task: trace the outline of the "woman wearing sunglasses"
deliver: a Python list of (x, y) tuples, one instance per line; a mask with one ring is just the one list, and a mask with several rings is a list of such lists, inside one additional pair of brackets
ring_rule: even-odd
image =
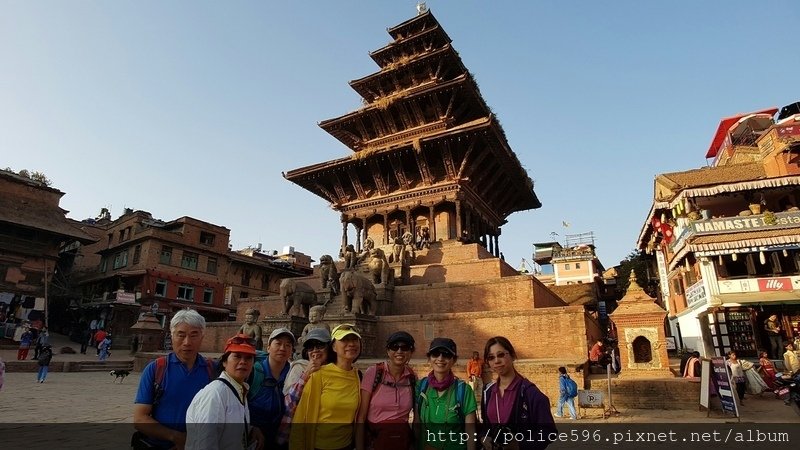
[(246, 335), (238, 334), (228, 340), (223, 354), (220, 358), (222, 372), (219, 377), (202, 389), (196, 394), (188, 408), (186, 415), (187, 428), (186, 449), (206, 449), (210, 448), (229, 449), (261, 449), (264, 445), (264, 437), (258, 428), (251, 426), (247, 400), (248, 385), (246, 381), (252, 370), (256, 353), (255, 340)]
[(286, 379), (284, 391), (285, 412), (278, 431), (277, 444), (282, 445), (288, 444), (290, 428), (298, 404), (306, 384), (311, 375), (319, 370), (328, 361), (328, 347), (331, 340), (330, 332), (323, 328), (316, 328), (307, 333), (301, 353), (302, 358), (292, 362)]
[(387, 338), (387, 361), (379, 363), (367, 369), (361, 382), (361, 402), (357, 423), (365, 425), (358, 427), (356, 437), (356, 450), (374, 449), (379, 450), (408, 450), (413, 444), (413, 432), (409, 424), (409, 415), (414, 403), (416, 376), (414, 372), (408, 365), (415, 347), (414, 337), (404, 331), (397, 331)]
[(348, 450), (354, 447), (354, 426), (360, 401), (360, 381), (358, 371), (353, 365), (361, 354), (361, 336), (353, 324), (343, 324), (334, 328), (331, 332), (332, 341), (329, 350), (329, 364), (324, 365), (309, 377), (296, 409), (290, 433), (289, 448), (293, 450)]
[[(543, 436), (547, 436), (556, 431), (548, 397), (544, 394), (530, 381), (518, 373), (515, 368), (516, 353), (510, 341), (506, 337), (498, 336), (488, 340), (485, 346), (484, 359), (497, 376), (497, 380), (485, 386), (481, 408), (485, 427), (491, 429), (481, 431), (481, 436), (489, 436), (488, 441), (484, 442), (484, 448), (495, 448), (490, 436), (502, 436), (501, 432), (523, 433), (527, 435), (539, 436), (541, 430)], [(523, 441), (517, 443), (520, 449), (543, 449), (549, 445), (549, 440), (542, 441)]]
[(475, 450), (475, 441), (470, 438), (463, 444), (459, 438), (451, 440), (451, 436), (460, 436), (463, 431), (474, 437), (477, 406), (472, 388), (464, 381), (455, 377), (452, 369), (457, 360), (457, 347), (452, 339), (439, 337), (433, 339), (427, 354), (432, 371), (417, 383), (417, 415), (421, 428), (419, 435), (422, 450), (434, 449), (457, 450)]

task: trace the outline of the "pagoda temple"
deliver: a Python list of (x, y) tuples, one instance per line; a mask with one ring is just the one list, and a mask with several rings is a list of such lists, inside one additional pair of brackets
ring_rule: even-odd
[(538, 208), (542, 206), (534, 191), (532, 181), (510, 147), (500, 123), (486, 104), (475, 81), (452, 46), (451, 39), (428, 10), (388, 30), (393, 42), (369, 54), (379, 67), (377, 72), (350, 82), (350, 86), (362, 97), (364, 106), (353, 112), (321, 122), (320, 126), (352, 150), (350, 156), (288, 171), (285, 178), (331, 202), (332, 207), (340, 212), (343, 226), (342, 251), (347, 245), (348, 224), (356, 229), (355, 248), (359, 253), (368, 237), (378, 246), (389, 244), (407, 232), (417, 236), (423, 233), (431, 242), (454, 240), (482, 245), (491, 255), (499, 256), (499, 236), (508, 216), (515, 212)]

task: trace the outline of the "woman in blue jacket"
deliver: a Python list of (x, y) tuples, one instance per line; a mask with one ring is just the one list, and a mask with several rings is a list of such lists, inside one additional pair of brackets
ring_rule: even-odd
[(497, 380), (484, 387), (481, 409), (485, 427), (490, 428), (490, 432), (482, 431), (481, 436), (499, 437), (497, 444), (503, 444), (504, 436), (514, 436), (508, 433), (523, 433), (527, 436), (534, 436), (534, 440), (517, 443), (520, 449), (540, 450), (546, 448), (552, 440), (551, 434), (557, 432), (551, 411), (549, 398), (530, 381), (518, 373), (513, 365), (517, 355), (508, 338), (497, 336), (487, 340), (484, 352), (484, 359), (497, 375)]

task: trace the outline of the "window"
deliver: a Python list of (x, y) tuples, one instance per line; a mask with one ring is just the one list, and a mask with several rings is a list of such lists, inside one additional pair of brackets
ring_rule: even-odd
[(119, 231), (119, 242), (123, 242), (125, 239), (125, 231), (124, 229)]
[(250, 282), (251, 274), (250, 270), (246, 269), (244, 269), (242, 273), (242, 277), (241, 282), (242, 285), (249, 286)]
[(198, 256), (197, 254), (192, 252), (184, 251), (182, 255), (181, 262), (181, 267), (194, 270), (197, 270)]
[(214, 292), (213, 289), (207, 288), (205, 290), (204, 288), (203, 298), (203, 302), (207, 304), (211, 304), (213, 301), (213, 296)]
[(580, 263), (576, 263), (575, 265), (575, 269), (579, 269), (581, 268), (581, 264)]
[(136, 245), (134, 249), (134, 252), (133, 259), (132, 263), (135, 264), (139, 263), (141, 255), (141, 245)]
[(172, 247), (166, 246), (162, 246), (160, 257), (160, 263), (168, 265), (171, 264)]
[(113, 238), (113, 233), (109, 233), (108, 236), (108, 246), (110, 246), (112, 242)]
[(168, 284), (166, 280), (158, 280), (156, 281), (155, 290), (155, 296), (160, 297), (165, 297), (167, 294), (167, 288)]
[(193, 301), (194, 291), (194, 286), (189, 285), (185, 284), (181, 284), (178, 288), (177, 299), (184, 300)]
[(213, 246), (215, 237), (215, 235), (211, 233), (205, 232), (201, 232), (200, 235), (200, 243), (204, 245)]
[(262, 279), (261, 288), (266, 290), (267, 289), (269, 288), (269, 275), (266, 273), (264, 273)]
[(244, 299), (248, 298), (248, 293), (245, 291), (241, 291), (239, 294), (239, 298), (242, 299)]
[(100, 263), (100, 271), (101, 273), (105, 273), (107, 270), (107, 259), (106, 257), (102, 257)]
[(566, 270), (570, 270), (570, 264), (564, 264), (564, 269)]
[(215, 274), (217, 273), (217, 258), (209, 257), (208, 259), (206, 272), (210, 273)]
[(126, 266), (127, 264), (127, 250), (115, 254), (113, 264), (113, 269), (118, 269)]

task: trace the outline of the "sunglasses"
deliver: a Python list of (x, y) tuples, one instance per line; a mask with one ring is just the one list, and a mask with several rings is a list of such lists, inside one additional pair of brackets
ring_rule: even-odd
[(429, 353), (429, 357), (435, 358), (439, 358), (440, 356), (446, 359), (452, 359), (455, 357), (452, 353), (444, 351), (438, 350), (434, 350)]
[(503, 351), (499, 352), (494, 355), (489, 355), (485, 358), (489, 363), (495, 359), (502, 359), (509, 355), (509, 353), (507, 352), (501, 352)]
[(310, 343), (306, 345), (304, 345), (304, 348), (309, 351), (318, 351), (326, 349), (328, 346), (327, 344), (319, 342), (313, 342), (315, 343)]
[(388, 349), (395, 352), (399, 351), (403, 351), (410, 352), (414, 350), (414, 346), (413, 346), (406, 344), (393, 343), (393, 344), (388, 345)]
[(227, 342), (227, 344), (241, 345), (244, 344), (249, 345), (255, 347), (256, 345), (256, 340), (253, 338), (245, 338), (237, 336), (230, 338)]

